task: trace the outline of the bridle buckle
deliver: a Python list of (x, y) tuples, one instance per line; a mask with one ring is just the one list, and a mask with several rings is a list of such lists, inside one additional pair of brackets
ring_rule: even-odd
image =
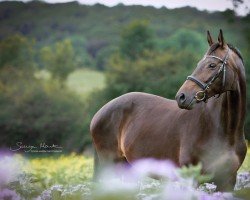
[(194, 96), (197, 101), (200, 102), (205, 100), (206, 98), (206, 92), (201, 90), (201, 91), (196, 92), (195, 96)]

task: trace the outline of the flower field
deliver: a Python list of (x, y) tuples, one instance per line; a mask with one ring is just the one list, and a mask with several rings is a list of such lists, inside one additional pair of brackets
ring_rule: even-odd
[[(33, 158), (27, 159), (20, 155), (8, 156), (1, 156), (0, 161), (0, 199), (16, 200), (21, 199), (51, 200), (67, 199), (71, 200), (90, 199), (102, 200), (117, 199), (181, 199), (185, 200), (192, 199), (205, 199), (220, 200), (235, 199), (235, 195), (244, 199), (249, 198), (250, 176), (249, 172), (250, 168), (250, 149), (244, 163), (239, 171), (237, 186), (238, 190), (233, 193), (227, 193), (215, 192), (216, 188), (215, 184), (204, 183), (199, 186), (197, 180), (209, 180), (209, 177), (199, 175), (201, 166), (192, 167), (191, 169), (183, 168), (180, 170), (175, 168), (173, 164), (169, 162), (150, 160), (144, 160), (136, 162), (131, 169), (121, 168), (113, 168), (105, 171), (99, 183), (92, 182), (93, 164), (93, 158), (75, 154), (67, 155)], [(164, 178), (159, 180), (152, 179), (147, 176), (153, 174)], [(118, 178), (114, 174), (124, 174)]]

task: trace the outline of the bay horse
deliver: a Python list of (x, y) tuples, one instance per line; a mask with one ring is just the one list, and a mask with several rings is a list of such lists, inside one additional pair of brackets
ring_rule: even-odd
[(202, 163), (202, 173), (214, 174), (213, 182), (218, 186), (218, 190), (232, 190), (236, 180), (237, 171), (241, 165), (245, 157), (247, 149), (244, 134), (244, 124), (246, 109), (246, 86), (245, 71), (242, 56), (238, 50), (225, 42), (221, 29), (218, 38), (218, 42), (214, 42), (208, 30), (207, 37), (209, 48), (205, 55), (199, 62), (196, 68), (183, 84), (176, 95), (176, 100), (171, 100), (158, 96), (150, 94), (137, 92), (128, 93), (110, 101), (99, 110), (94, 116), (91, 122), (90, 129), (94, 145), (101, 165), (123, 161), (130, 163), (138, 159), (145, 158), (167, 159), (171, 160), (178, 166)]

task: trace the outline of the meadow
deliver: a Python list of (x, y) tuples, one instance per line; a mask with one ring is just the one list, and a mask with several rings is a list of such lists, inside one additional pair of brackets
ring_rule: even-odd
[[(111, 8), (98, 4), (91, 6), (82, 5), (75, 2), (60, 4), (49, 4), (38, 1), (26, 2), (0, 2), (0, 30), (0, 110), (0, 200), (77, 200), (84, 199), (107, 200), (121, 200), (136, 199), (151, 200), (156, 199), (169, 200), (228, 200), (234, 199), (233, 195), (247, 199), (250, 195), (250, 149), (239, 171), (236, 191), (230, 193), (216, 192), (216, 185), (210, 182), (211, 177), (201, 175), (201, 165), (193, 166), (189, 168), (176, 169), (172, 163), (149, 160), (138, 161), (132, 168), (110, 168), (102, 174), (101, 181), (97, 183), (92, 181), (93, 169), (93, 156), (81, 153), (91, 145), (89, 130), (90, 121), (96, 111), (106, 102), (122, 94), (133, 91), (146, 92), (173, 99), (180, 86), (207, 49), (206, 30), (210, 29), (214, 37), (220, 28), (224, 30), (227, 41), (240, 48), (245, 59), (246, 74), (249, 78), (250, 64), (248, 54), (250, 41), (249, 16), (237, 17), (232, 10), (210, 13), (189, 7), (172, 10), (165, 8), (157, 9), (150, 7), (117, 5)], [(42, 142), (57, 144), (63, 147), (63, 153), (33, 154), (28, 153), (7, 155), (1, 149), (7, 149), (18, 141), (32, 145)], [(250, 118), (248, 114), (245, 123), (246, 137), (250, 140)], [(148, 178), (150, 174), (158, 175), (163, 178), (159, 180)], [(249, 109), (249, 93), (247, 93), (247, 114)], [(246, 85), (249, 89), (249, 80)]]
[[(194, 167), (189, 170), (182, 168), (181, 171), (185, 174), (184, 178), (179, 178), (175, 170), (170, 164), (155, 163), (158, 165), (151, 169), (147, 168), (149, 163), (139, 163), (138, 173), (141, 176), (136, 186), (130, 178), (127, 183), (123, 176), (123, 181), (113, 177), (109, 170), (105, 172), (105, 178), (98, 184), (92, 181), (93, 169), (93, 158), (73, 153), (69, 155), (53, 155), (45, 157), (26, 157), (22, 155), (6, 156), (1, 157), (0, 162), (0, 175), (2, 180), (0, 184), (1, 191), (0, 194), (0, 199), (27, 199), (54, 200), (65, 199), (65, 200), (96, 199), (162, 199), (162, 195), (169, 199), (176, 196), (181, 188), (181, 192), (188, 192), (188, 194), (179, 196), (180, 199), (189, 199), (190, 195), (194, 197), (193, 199), (200, 199), (208, 194), (209, 199), (232, 199), (231, 193), (221, 193), (215, 192), (216, 185), (210, 184), (203, 184), (197, 189), (196, 180), (202, 176), (196, 176), (200, 169), (199, 167)], [(156, 180), (149, 178), (145, 178), (146, 174), (152, 169), (158, 173), (163, 173), (167, 174), (168, 181)], [(250, 169), (250, 149), (249, 149), (245, 160), (239, 172), (243, 174)], [(250, 177), (240, 180), (241, 174), (238, 178), (238, 186), (243, 188), (242, 184), (250, 183)], [(167, 171), (163, 170), (162, 166), (166, 167)], [(239, 189), (235, 194), (241, 194)], [(249, 191), (244, 188), (244, 192)], [(170, 192), (169, 189), (174, 191)], [(143, 173), (143, 179), (141, 175)], [(172, 180), (174, 175), (174, 180)]]
[[(67, 87), (75, 92), (83, 99), (84, 99), (93, 91), (99, 89), (103, 89), (105, 85), (105, 78), (104, 73), (101, 72), (96, 70), (86, 69), (87, 68), (83, 69), (78, 69), (71, 73), (68, 77), (66, 81), (66, 83)], [(50, 80), (51, 76), (48, 70), (41, 70), (35, 73), (35, 77), (46, 81)]]
[(70, 74), (67, 80), (67, 85), (69, 88), (73, 90), (82, 97), (85, 98), (89, 95), (88, 94), (94, 90), (101, 89), (103, 89), (105, 85), (105, 77), (103, 73), (99, 71), (86, 69), (79, 69)]

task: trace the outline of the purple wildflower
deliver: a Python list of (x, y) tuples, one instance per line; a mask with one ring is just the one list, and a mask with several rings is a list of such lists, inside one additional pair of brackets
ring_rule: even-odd
[(3, 200), (18, 200), (22, 199), (20, 197), (15, 191), (7, 189), (4, 189), (0, 191), (0, 199)]
[(217, 192), (215, 193), (214, 193), (210, 196), (214, 197), (214, 200), (229, 200), (236, 199), (234, 198), (232, 193), (224, 192)]
[(235, 190), (239, 190), (244, 188), (249, 187), (250, 183), (250, 172), (240, 172), (239, 174), (238, 172), (237, 179), (235, 187)]
[(13, 151), (9, 150), (11, 149), (5, 148), (0, 148), (0, 157), (7, 156), (13, 156), (14, 155)]
[(186, 185), (181, 182), (170, 182), (166, 184), (163, 193), (163, 198), (161, 199), (168, 200), (175, 200), (173, 199), (183, 200), (198, 199), (197, 196), (198, 196), (198, 192), (193, 188), (189, 185)]
[(172, 181), (176, 181), (180, 178), (177, 172), (176, 167), (171, 161), (163, 160), (147, 159), (144, 159), (136, 161), (132, 164), (132, 172), (136, 174), (140, 177), (143, 177), (151, 175), (159, 177), (166, 178)]
[(0, 158), (0, 188), (1, 188), (17, 178), (17, 176), (20, 172), (20, 169), (18, 161), (12, 156), (4, 156)]

